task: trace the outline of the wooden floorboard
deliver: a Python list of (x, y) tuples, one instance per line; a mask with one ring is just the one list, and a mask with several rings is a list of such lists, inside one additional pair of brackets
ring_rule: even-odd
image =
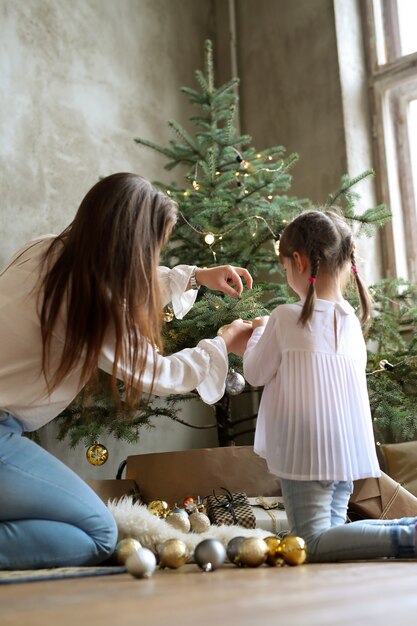
[(203, 573), (194, 565), (188, 565), (178, 570), (157, 570), (151, 579), (137, 580), (128, 574), (6, 585), (0, 586), (0, 626), (103, 626), (109, 624), (116, 626), (138, 626), (143, 623), (152, 626), (251, 626), (255, 625), (304, 626), (411, 626), (417, 622), (417, 561), (392, 561), (383, 561), (313, 565), (304, 565), (296, 567), (243, 569), (230, 565), (211, 573)]

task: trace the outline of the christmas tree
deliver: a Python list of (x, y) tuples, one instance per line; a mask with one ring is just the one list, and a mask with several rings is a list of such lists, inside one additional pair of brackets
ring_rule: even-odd
[[(235, 121), (238, 99), (236, 91), (239, 80), (235, 78), (217, 88), (214, 81), (212, 44), (208, 40), (205, 45), (205, 71), (196, 70), (197, 89), (183, 87), (182, 91), (197, 108), (197, 114), (190, 119), (196, 129), (193, 135), (175, 120), (168, 123), (176, 135), (166, 147), (142, 138), (134, 139), (138, 144), (157, 151), (167, 158), (166, 170), (180, 166), (185, 168), (184, 184), (154, 182), (178, 203), (180, 218), (163, 256), (163, 263), (170, 266), (180, 263), (201, 266), (231, 264), (247, 268), (254, 277), (256, 286), (253, 290), (245, 290), (238, 300), (218, 293), (200, 291), (195, 305), (183, 320), (176, 320), (169, 306), (164, 313), (164, 335), (165, 351), (169, 353), (193, 346), (202, 338), (215, 336), (218, 328), (239, 317), (247, 319), (266, 314), (277, 305), (291, 300), (275, 250), (280, 233), (287, 223), (302, 211), (313, 207), (309, 200), (290, 196), (291, 171), (298, 158), (295, 154), (287, 156), (282, 145), (260, 150), (253, 147), (251, 136), (239, 134)], [(126, 415), (122, 404), (116, 408), (107, 390), (108, 386), (103, 376), (104, 384), (100, 391), (86, 391), (62, 415), (60, 437), (70, 434), (73, 445), (81, 439), (89, 441), (105, 430), (129, 441), (138, 439), (140, 427), (149, 423), (150, 416), (163, 415), (184, 423), (179, 416), (180, 406), (179, 401), (197, 397), (193, 392), (185, 396), (168, 398), (163, 406), (152, 403), (139, 408), (135, 415)], [(344, 175), (339, 189), (329, 195), (321, 208), (338, 207), (360, 235), (363, 230), (368, 235), (388, 219), (389, 213), (383, 205), (358, 214), (356, 207), (359, 197), (353, 187), (373, 172), (365, 172), (353, 180)], [(212, 425), (217, 426), (219, 445), (234, 443), (236, 421), (232, 417), (232, 397), (238, 389), (240, 361), (237, 357), (230, 360), (232, 370), (225, 396), (214, 406), (215, 418)]]

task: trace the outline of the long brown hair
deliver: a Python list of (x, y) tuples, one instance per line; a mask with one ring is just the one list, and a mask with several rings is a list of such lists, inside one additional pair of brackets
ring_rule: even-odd
[[(148, 347), (161, 349), (161, 301), (157, 272), (161, 248), (166, 242), (177, 219), (177, 208), (174, 202), (140, 176), (128, 173), (117, 173), (104, 178), (94, 185), (83, 199), (72, 223), (52, 242), (45, 255), (46, 270), (41, 287), (40, 319), (43, 347), (42, 368), (50, 391), (56, 388), (75, 365), (82, 362), (81, 383), (88, 381), (97, 371), (100, 352), (107, 332), (114, 333), (115, 352), (112, 379), (115, 392), (117, 366), (121, 363), (125, 372), (123, 380), (126, 390), (126, 405), (132, 408), (142, 394), (142, 383)], [(67, 319), (65, 341), (60, 361), (56, 371), (48, 378), (53, 331), (62, 308)], [(155, 376), (155, 360), (152, 382)]]
[(345, 220), (335, 212), (315, 210), (302, 213), (285, 228), (281, 236), (279, 250), (281, 255), (293, 259), (293, 252), (303, 253), (309, 259), (311, 267), (311, 279), (299, 321), (304, 326), (312, 316), (316, 299), (315, 280), (319, 271), (323, 270), (334, 274), (339, 273), (351, 263), (360, 299), (361, 313), (360, 321), (363, 325), (369, 318), (371, 310), (371, 299), (366, 286), (357, 271), (355, 259), (355, 244), (352, 232)]

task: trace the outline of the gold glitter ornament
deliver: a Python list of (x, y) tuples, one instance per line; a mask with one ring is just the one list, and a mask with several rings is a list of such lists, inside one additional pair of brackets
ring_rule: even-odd
[(104, 464), (108, 459), (109, 453), (106, 447), (98, 442), (94, 442), (91, 446), (88, 447), (86, 453), (86, 457), (89, 463), (95, 466), (100, 466)]
[(133, 538), (124, 538), (117, 543), (115, 550), (112, 556), (112, 560), (113, 560), (119, 565), (125, 565), (127, 558), (134, 552), (142, 547), (140, 542)]
[(171, 511), (166, 517), (166, 522), (172, 526), (172, 527), (177, 529), (183, 532), (188, 533), (191, 527), (191, 521), (188, 515), (184, 510), (185, 516), (181, 513)]
[(301, 538), (294, 535), (286, 535), (281, 541), (279, 549), (280, 553), (286, 564), (293, 565), (298, 565), (302, 564), (306, 560), (307, 554), (307, 549), (305, 541)]
[(163, 320), (168, 323), (172, 321), (174, 318), (174, 312), (171, 306), (169, 305), (165, 307), (163, 313)]
[(189, 519), (191, 527), (191, 531), (197, 533), (201, 533), (207, 531), (211, 525), (210, 520), (206, 514), (196, 511), (190, 515)]
[(257, 567), (261, 565), (266, 561), (268, 550), (267, 546), (264, 540), (257, 537), (249, 537), (242, 542), (238, 550), (238, 556), (237, 558), (239, 562), (250, 567)]
[(159, 500), (153, 500), (147, 505), (147, 509), (154, 515), (161, 518), (166, 518), (170, 511), (169, 505), (165, 501)]
[(270, 566), (276, 567), (277, 566), (283, 566), (285, 563), (281, 553), (281, 541), (278, 537), (274, 536), (269, 536), (264, 539), (265, 544), (266, 542), (268, 552), (267, 553), (266, 563)]
[(163, 568), (167, 567), (172, 569), (176, 569), (184, 565), (188, 557), (188, 552), (186, 544), (182, 540), (176, 539), (169, 539), (160, 546), (158, 550), (160, 567)]

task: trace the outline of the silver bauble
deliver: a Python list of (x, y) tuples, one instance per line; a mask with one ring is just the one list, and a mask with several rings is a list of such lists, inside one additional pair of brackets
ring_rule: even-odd
[(245, 539), (245, 536), (238, 536), (231, 539), (228, 543), (226, 547), (226, 552), (228, 560), (232, 563), (239, 566), (243, 565), (241, 564), (238, 558), (238, 555), (240, 546)]
[(233, 369), (230, 369), (227, 375), (226, 380), (225, 386), (226, 392), (230, 395), (238, 395), (244, 390), (245, 386), (245, 381), (244, 377)]
[(126, 568), (131, 575), (137, 578), (147, 578), (151, 577), (155, 570), (156, 566), (156, 558), (152, 551), (147, 548), (139, 548), (130, 554), (126, 561)]
[(190, 520), (188, 514), (184, 511), (185, 515), (181, 513), (177, 512), (172, 512), (165, 518), (167, 523), (173, 527), (187, 534), (190, 530), (191, 525), (190, 524)]
[(226, 558), (226, 551), (223, 545), (219, 540), (213, 539), (205, 539), (196, 546), (194, 553), (194, 559), (196, 563), (203, 571), (208, 572), (212, 571), (222, 566)]

